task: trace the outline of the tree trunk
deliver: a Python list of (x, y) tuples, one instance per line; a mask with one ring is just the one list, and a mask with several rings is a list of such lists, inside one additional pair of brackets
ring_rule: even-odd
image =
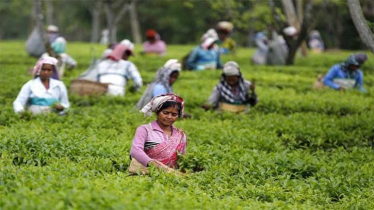
[(292, 65), (294, 64), (294, 60), (297, 52), (297, 50), (302, 43), (307, 37), (308, 31), (308, 27), (309, 21), (306, 19), (305, 18), (301, 27), (300, 32), (297, 39), (290, 42), (289, 47), (289, 52), (286, 61), (286, 65)]
[(142, 43), (142, 39), (140, 31), (139, 22), (135, 5), (135, 1), (134, 1), (129, 4), (130, 19), (131, 23), (132, 35), (133, 38), (135, 43), (140, 44)]
[(296, 1), (297, 6), (297, 10), (298, 20), (300, 24), (303, 20), (303, 0), (298, 0), (299, 1)]
[[(297, 12), (299, 23), (302, 23), (303, 21), (303, 0), (299, 0), (295, 2), (297, 2)], [(305, 58), (308, 54), (308, 49), (306, 41), (304, 40), (301, 44), (301, 53)]]
[(126, 3), (125, 2), (121, 8), (121, 9), (117, 15), (118, 16), (113, 15), (115, 14), (115, 8), (118, 8), (122, 2), (120, 1), (115, 2), (113, 1), (105, 1), (104, 4), (104, 10), (106, 15), (107, 23), (107, 28), (109, 32), (109, 43), (115, 43), (117, 42), (116, 31), (116, 26), (120, 21), (127, 11), (128, 9), (128, 4)]
[(51, 25), (54, 24), (53, 6), (53, 1), (45, 1), (46, 3), (46, 21), (47, 25)]
[(91, 41), (92, 43), (96, 43), (99, 41), (100, 31), (100, 27), (101, 11), (102, 5), (101, 1), (97, 1), (96, 0), (95, 5), (92, 10), (91, 31)]
[(50, 56), (55, 56), (55, 54), (50, 45), (49, 39), (48, 38), (46, 34), (43, 19), (42, 4), (42, 0), (34, 0), (34, 8), (35, 20), (36, 26), (43, 41), (44, 42), (46, 51), (48, 52)]
[(296, 31), (300, 31), (300, 23), (296, 13), (294, 5), (292, 1), (293, 0), (282, 0), (282, 4), (286, 15), (287, 21), (290, 26), (293, 26), (298, 30)]
[(107, 24), (107, 28), (109, 32), (109, 43), (111, 44), (116, 43), (115, 31), (114, 18), (113, 12), (114, 12), (111, 6), (111, 2), (105, 2), (104, 4), (104, 8), (106, 16)]
[(373, 33), (370, 29), (366, 23), (366, 19), (364, 18), (362, 10), (358, 0), (348, 0), (349, 12), (350, 10), (351, 17), (357, 30), (359, 33), (361, 39), (365, 44), (371, 51), (373, 54), (374, 52), (374, 37)]
[(306, 6), (305, 16), (303, 20), (299, 34), (297, 40), (289, 39), (285, 39), (289, 48), (289, 52), (286, 61), (286, 65), (293, 65), (294, 63), (295, 56), (298, 48), (307, 37), (308, 33), (308, 27), (310, 23), (311, 15), (312, 10), (313, 6), (311, 2), (308, 2)]
[[(303, 20), (303, 16), (302, 5), (303, 1), (302, 0), (298, 0), (297, 3), (297, 9), (298, 13), (296, 14), (295, 6), (294, 5), (292, 1), (293, 0), (282, 0), (282, 4), (284, 8), (284, 10), (286, 14), (287, 20), (289, 25), (295, 27), (299, 33), (301, 29), (300, 24)], [(307, 46), (305, 41), (303, 41), (301, 45), (301, 52), (304, 57), (307, 56)]]

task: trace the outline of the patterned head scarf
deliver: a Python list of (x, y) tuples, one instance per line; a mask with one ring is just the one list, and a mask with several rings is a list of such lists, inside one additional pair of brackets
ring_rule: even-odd
[(153, 98), (150, 102), (141, 109), (140, 112), (144, 113), (144, 117), (153, 115), (152, 114), (152, 112), (157, 113), (165, 102), (169, 101), (173, 101), (181, 104), (181, 108), (179, 112), (179, 117), (181, 117), (183, 116), (184, 108), (184, 103), (183, 99), (179, 96), (175, 94), (163, 94)]
[(345, 72), (346, 72), (349, 78), (355, 78), (355, 76), (357, 72), (355, 71), (353, 71), (349, 70), (349, 66), (351, 65), (360, 66), (360, 64), (356, 59), (355, 55), (353, 53), (352, 55), (348, 57), (348, 59), (344, 62), (340, 64), (341, 69)]
[(341, 62), (341, 66), (342, 70), (346, 71), (350, 70), (347, 68), (351, 65), (360, 66), (360, 64), (356, 59), (355, 55), (353, 54), (347, 58), (347, 60), (342, 63)]
[(66, 49), (66, 43), (67, 43), (65, 39), (62, 37), (58, 37), (51, 45), (52, 48), (55, 53), (58, 54), (65, 53)]
[(364, 64), (367, 59), (367, 55), (364, 53), (359, 53), (354, 55), (356, 60), (360, 65)]
[(59, 80), (59, 74), (58, 76), (57, 66), (58, 60), (56, 58), (47, 56), (48, 57), (41, 58), (34, 67), (33, 72), (34, 78), (37, 78), (40, 74), (40, 72), (42, 68), (43, 64), (49, 64), (53, 66), (53, 73), (51, 77), (52, 78), (58, 80)]

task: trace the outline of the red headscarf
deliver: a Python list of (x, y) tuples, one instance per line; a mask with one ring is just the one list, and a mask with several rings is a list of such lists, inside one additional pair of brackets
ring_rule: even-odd
[(150, 29), (146, 31), (146, 37), (151, 38), (155, 38), (157, 33), (155, 30), (151, 29)]

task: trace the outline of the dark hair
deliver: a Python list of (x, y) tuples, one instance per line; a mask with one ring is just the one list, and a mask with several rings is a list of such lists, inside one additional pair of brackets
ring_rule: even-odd
[(128, 57), (132, 55), (131, 51), (129, 50), (127, 50), (124, 52)]
[(180, 73), (178, 70), (173, 70), (169, 75), (171, 75), (175, 73), (181, 74)]
[(157, 110), (156, 114), (160, 114), (158, 113), (161, 112), (161, 111), (170, 107), (176, 107), (178, 110), (178, 116), (181, 117), (183, 116), (181, 116), (182, 114), (182, 110), (181, 103), (174, 101), (167, 101)]

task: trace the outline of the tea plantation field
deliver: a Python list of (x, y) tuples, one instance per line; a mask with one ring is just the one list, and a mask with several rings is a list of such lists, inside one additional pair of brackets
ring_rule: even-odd
[[(317, 55), (310, 54), (307, 58), (297, 57), (295, 66), (254, 66), (249, 63), (250, 56), (254, 53), (254, 49), (239, 49), (236, 55), (224, 56), (223, 61), (233, 60), (238, 62), (246, 79), (255, 81), (259, 104), (247, 115), (238, 115), (201, 110), (200, 105), (206, 101), (214, 85), (219, 81), (221, 71), (188, 72), (183, 71), (174, 86), (174, 91), (186, 100), (186, 112), (192, 115), (191, 119), (178, 120), (176, 126), (184, 129), (188, 136), (189, 143), (186, 154), (180, 165), (188, 174), (185, 178), (153, 171), (150, 176), (129, 176), (127, 172), (131, 142), (137, 126), (151, 121), (156, 117), (144, 119), (133, 107), (142, 94), (127, 92), (125, 97), (100, 97), (82, 98), (70, 96), (72, 107), (67, 117), (60, 117), (53, 114), (45, 116), (27, 116), (22, 119), (13, 113), (12, 104), (22, 85), (32, 78), (26, 70), (34, 66), (36, 59), (27, 56), (23, 42), (0, 42), (0, 209), (374, 209), (374, 99), (374, 56), (369, 53), (369, 59), (362, 68), (365, 76), (363, 85), (368, 91), (367, 95), (356, 91), (337, 92), (329, 89), (313, 90), (312, 86), (318, 74), (324, 74), (332, 65), (343, 61), (353, 52), (335, 51)], [(138, 66), (145, 82), (151, 82), (156, 70), (169, 58), (182, 58), (193, 46), (168, 46), (167, 56), (160, 58), (146, 58), (139, 54), (130, 59)], [(85, 43), (68, 43), (68, 51), (79, 63), (79, 67), (67, 73), (63, 80), (68, 87), (71, 81), (87, 68), (92, 58), (101, 54), (104, 46)], [(136, 46), (135, 52), (139, 52), (142, 46)]]

